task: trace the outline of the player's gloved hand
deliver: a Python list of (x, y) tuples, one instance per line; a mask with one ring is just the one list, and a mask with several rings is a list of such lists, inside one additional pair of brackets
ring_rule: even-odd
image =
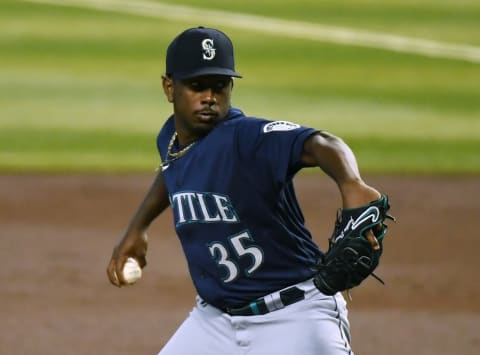
[(388, 226), (384, 223), (386, 218), (396, 220), (387, 213), (390, 207), (387, 195), (382, 195), (380, 198), (364, 206), (346, 209), (339, 209), (333, 233), (329, 241), (329, 249), (317, 265), (318, 271), (314, 279), (315, 284), (322, 293), (332, 295), (340, 291), (348, 290), (358, 285), (371, 274), (383, 283), (373, 272), (378, 265), (383, 251), (383, 239), (387, 232)]
[(115, 247), (107, 268), (107, 275), (110, 282), (117, 287), (121, 287), (130, 284), (124, 278), (122, 271), (125, 263), (129, 257), (136, 259), (142, 269), (147, 265), (146, 256), (148, 242), (148, 237), (146, 233), (136, 233), (130, 232), (123, 236)]

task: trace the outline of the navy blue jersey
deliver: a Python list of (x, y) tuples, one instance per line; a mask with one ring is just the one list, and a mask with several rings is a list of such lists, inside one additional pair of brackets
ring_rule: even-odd
[(271, 121), (245, 116), (240, 110), (230, 109), (227, 118), (194, 144), (184, 155), (173, 161), (167, 154), (167, 147), (175, 131), (173, 116), (169, 118), (158, 135), (157, 146), (163, 162), (163, 174), (173, 211), (175, 227), (183, 248), (193, 282), (199, 295), (207, 302), (220, 308), (241, 306), (259, 297), (307, 279), (313, 275), (313, 268), (321, 253), (304, 224), (304, 219), (295, 195), (292, 178), (303, 166), (301, 159), (304, 141), (317, 130), (282, 121)]

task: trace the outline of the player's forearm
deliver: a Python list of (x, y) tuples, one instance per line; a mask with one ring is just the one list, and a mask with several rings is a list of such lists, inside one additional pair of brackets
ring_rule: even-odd
[(367, 203), (381, 196), (377, 191), (364, 183), (361, 177), (356, 159), (354, 154), (348, 145), (341, 139), (327, 132), (323, 131), (309, 138), (305, 144), (304, 153), (304, 162), (310, 165), (317, 165), (336, 182), (342, 195), (343, 207), (348, 208), (353, 207)]
[(144, 232), (156, 217), (158, 217), (169, 205), (168, 193), (165, 186), (162, 174), (160, 171), (133, 217), (127, 231)]

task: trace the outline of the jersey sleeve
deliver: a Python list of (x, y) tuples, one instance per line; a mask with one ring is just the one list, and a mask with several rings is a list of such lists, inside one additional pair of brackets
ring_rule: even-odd
[(238, 150), (240, 155), (245, 161), (250, 162), (253, 168), (258, 169), (268, 169), (275, 182), (281, 183), (290, 180), (297, 171), (306, 166), (301, 161), (304, 143), (308, 137), (318, 132), (317, 130), (286, 121), (271, 121), (253, 118), (248, 118), (238, 127), (237, 134)]

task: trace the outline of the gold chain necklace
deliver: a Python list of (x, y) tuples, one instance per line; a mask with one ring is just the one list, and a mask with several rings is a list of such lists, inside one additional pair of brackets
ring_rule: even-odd
[(177, 152), (172, 152), (172, 150), (175, 140), (177, 137), (177, 132), (175, 131), (172, 136), (169, 142), (167, 149), (167, 157), (169, 156), (175, 159), (176, 159), (184, 155), (195, 143), (195, 141), (189, 144)]

